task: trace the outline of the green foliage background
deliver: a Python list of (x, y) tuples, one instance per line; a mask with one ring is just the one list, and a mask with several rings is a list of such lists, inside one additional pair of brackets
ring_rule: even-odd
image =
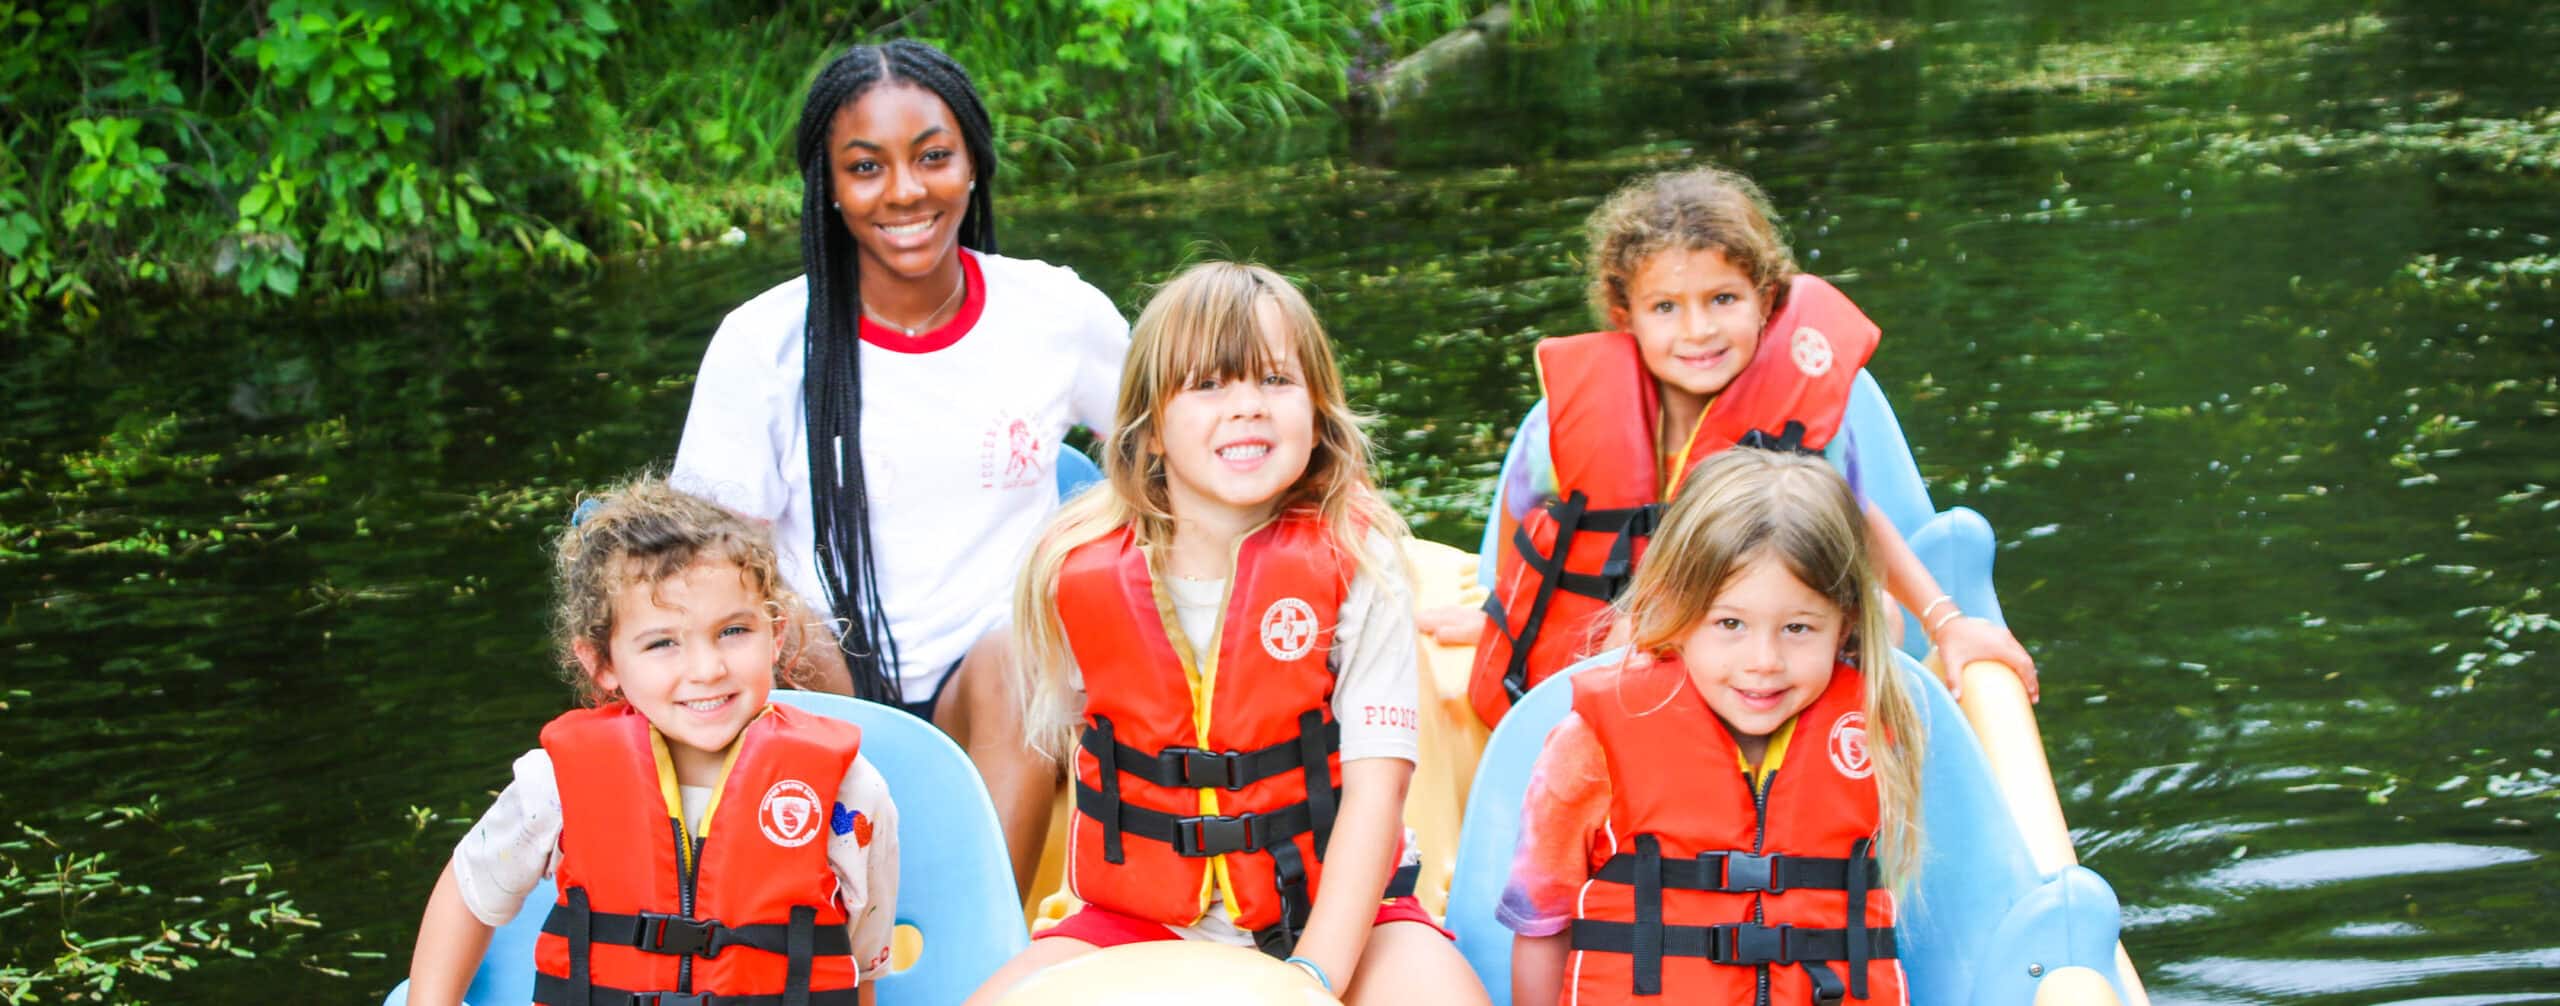
[[(277, 0), (241, 6), (160, 0), (61, 4), (0, 0), (0, 257), (0, 319), (13, 329), (56, 318), (79, 326), (112, 297), (153, 289), (184, 296), (226, 290), (261, 298), (418, 291), (484, 274), (586, 265), (596, 257), (784, 220), (795, 204), (787, 135), (813, 71), (847, 44), (904, 35), (941, 43), (981, 80), (1012, 163), (1036, 175), (1222, 146), (1333, 113), (1360, 77), (1458, 24), (1485, 4), (1450, 0), (896, 0), (874, 4), (476, 0)], [(1598, 3), (1532, 4), (1532, 24)]]

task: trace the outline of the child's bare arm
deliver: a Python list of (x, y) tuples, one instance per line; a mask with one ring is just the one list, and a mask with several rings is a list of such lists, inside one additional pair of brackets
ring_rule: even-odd
[(2039, 695), (2037, 671), (2032, 659), (2010, 631), (1983, 619), (1962, 615), (1889, 519), (1871, 503), (1863, 506), (1877, 563), (1893, 598), (1922, 618), (1923, 627), (1940, 653), (1943, 673), (1951, 691), (1958, 691), (1961, 668), (1972, 662), (1987, 660), (2002, 663), (2017, 672), (2032, 699)]
[(1566, 933), (1538, 937), (1515, 935), (1512, 954), (1511, 999), (1514, 1006), (1555, 1006), (1559, 999), (1566, 965), (1570, 955), (1570, 942)]
[(1344, 792), (1323, 866), (1323, 882), (1295, 953), (1321, 967), (1337, 995), (1348, 988), (1361, 957), (1387, 883), (1396, 866), (1395, 857), (1402, 835), (1402, 811), (1414, 764), (1398, 758), (1363, 758), (1342, 765)]
[(422, 1006), (449, 1006), (460, 1003), (487, 949), (493, 929), (478, 919), (465, 903), (453, 868), (449, 862), (437, 881), (423, 915), (411, 965), (408, 1002)]

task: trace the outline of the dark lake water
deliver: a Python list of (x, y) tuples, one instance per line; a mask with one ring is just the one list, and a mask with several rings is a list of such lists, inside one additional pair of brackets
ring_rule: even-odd
[[(1245, 141), (1233, 165), (1190, 176), (1105, 169), (1004, 203), (1004, 250), (1072, 265), (1133, 310), (1148, 283), (1209, 251), (1264, 259), (1309, 285), (1386, 448), (1381, 477), (1426, 536), (1472, 547), (1487, 477), (1532, 389), (1526, 361), (1534, 339), (1590, 328), (1578, 266), (1581, 217), (1629, 175), (1711, 157), (1757, 175), (1786, 214), (1801, 261), (1836, 280), (1887, 329), (1872, 369), (1895, 401), (1940, 503), (1975, 506), (2000, 528), (2003, 602), (2046, 670), (2042, 723), (2081, 853), (2127, 905), (2125, 941), (2160, 1003), (2560, 1002), (2560, 621), (2560, 15), (2536, 3), (1800, 4), (1750, 19), (1726, 7), (1520, 46), (1469, 69), (1388, 124)], [(136, 311), (83, 338), (35, 336), (0, 361), (0, 991), (58, 958), (195, 964), (166, 983), (125, 972), (104, 999), (365, 1001), (402, 975), (418, 911), (443, 857), (567, 693), (547, 668), (541, 542), (576, 490), (672, 454), (699, 353), (725, 310), (797, 270), (794, 237), (759, 234), (741, 249), (653, 255), (583, 279), (486, 281), (432, 300), (261, 315)]]

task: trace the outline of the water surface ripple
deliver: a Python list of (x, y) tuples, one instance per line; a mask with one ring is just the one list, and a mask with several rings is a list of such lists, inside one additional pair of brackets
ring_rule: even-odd
[[(1533, 340), (1591, 328), (1578, 270), (1581, 217), (1627, 176), (1704, 157), (1740, 166), (1769, 186), (1807, 267), (1834, 277), (1888, 332), (1874, 363), (1942, 504), (1976, 507), (2000, 529), (1999, 578), (2010, 619), (2046, 668), (2042, 725), (2082, 855), (2123, 897), (2127, 945), (2161, 1003), (2560, 1002), (2560, 769), (2552, 649), (2560, 591), (2560, 185), (2560, 21), (2531, 3), (2180, 2), (2164, 5), (1776, 5), (1690, 10), (1498, 53), (1395, 122), (1239, 141), (1237, 154), (1194, 177), (1107, 170), (1007, 203), (1005, 250), (1072, 265), (1133, 309), (1148, 284), (1207, 248), (1275, 263), (1310, 286), (1382, 447), (1381, 480), (1426, 536), (1472, 546), (1487, 478), (1531, 389)], [(671, 454), (701, 349), (724, 311), (796, 270), (793, 237), (774, 233), (733, 251), (657, 254), (572, 282), (493, 276), (427, 301), (239, 314), (135, 306), (84, 337), (36, 335), (0, 361), (0, 654), (0, 852), (21, 876), (0, 892), (1, 968), (44, 968), (63, 938), (163, 932), (158, 952), (196, 957), (178, 992), (127, 980), (115, 996), (236, 1002), (284, 988), (361, 1001), (398, 978), (427, 888), (449, 847), (565, 696), (544, 650), (541, 540), (578, 489)], [(24, 893), (49, 876), (72, 893)]]

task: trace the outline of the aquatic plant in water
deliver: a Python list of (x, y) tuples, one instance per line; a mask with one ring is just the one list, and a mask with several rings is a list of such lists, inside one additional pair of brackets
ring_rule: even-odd
[[(0, 957), (0, 1003), (61, 1002), (145, 1003), (168, 993), (167, 983), (218, 955), (248, 959), (298, 952), (302, 932), (321, 928), (321, 921), (301, 911), (288, 893), (267, 883), (274, 869), (266, 863), (247, 864), (189, 894), (167, 895), (115, 868), (107, 854), (78, 851), (49, 832), (18, 821), (18, 838), (0, 842), (0, 921), (15, 927), (33, 926), (48, 938), (15, 942)], [(91, 813), (83, 822), (105, 828), (159, 825), (157, 800)], [(100, 925), (129, 931), (132, 926), (99, 917), (103, 911), (128, 911), (137, 904), (170, 911), (143, 931), (91, 937), (82, 931)], [(344, 978), (348, 972), (304, 955), (297, 963), (316, 972)]]

